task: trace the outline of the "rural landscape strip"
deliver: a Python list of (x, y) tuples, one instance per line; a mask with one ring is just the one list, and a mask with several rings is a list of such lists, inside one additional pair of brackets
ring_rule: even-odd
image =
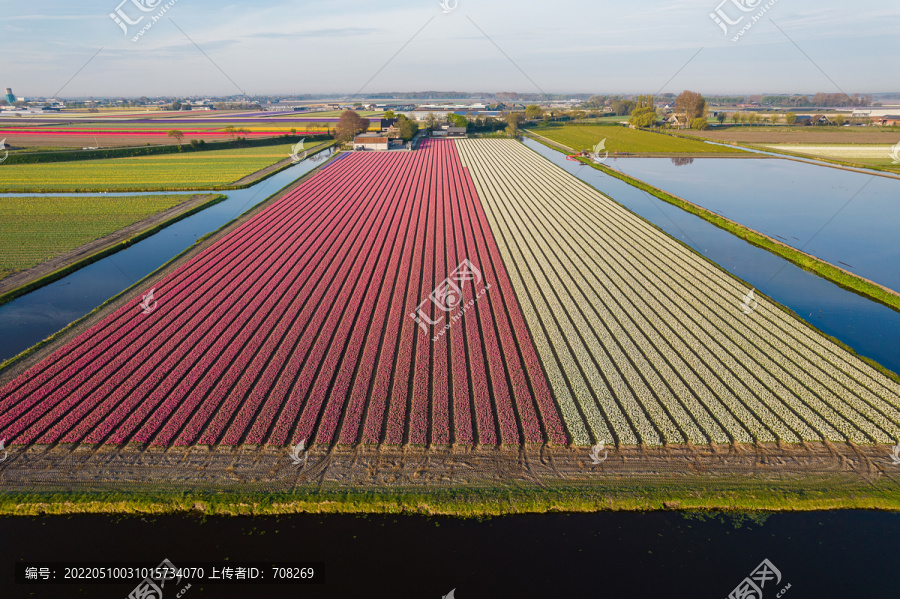
[[(846, 290), (850, 291), (900, 312), (900, 292), (891, 289), (781, 242), (709, 210), (605, 165), (596, 163), (588, 158), (577, 157), (580, 162), (645, 191), (661, 200), (678, 207), (707, 221), (714, 225), (735, 235), (756, 246), (771, 252), (787, 260), (804, 270), (814, 273)], [(558, 151), (566, 147), (545, 138), (537, 141)]]
[[(118, 230), (111, 234), (90, 242), (35, 266), (0, 279), (0, 306), (22, 295), (49, 284), (107, 256), (122, 250), (189, 216), (227, 199), (224, 195), (202, 194), (204, 195), (185, 196), (186, 200), (173, 207)], [(22, 198), (25, 202), (31, 198)]]
[(705, 443), (768, 441), (851, 441), (858, 444), (894, 442), (900, 432), (900, 385), (761, 297), (755, 310), (745, 315), (738, 306), (748, 289), (685, 247), (568, 173), (513, 140), (465, 140), (456, 142), (482, 200), (567, 425), (579, 445), (595, 441), (620, 444)]
[[(58, 443), (147, 443), (153, 446), (208, 444), (292, 444), (304, 438), (320, 443), (367, 441), (417, 445), (449, 443), (505, 444), (567, 442), (562, 425), (522, 319), (470, 183), (464, 176), (452, 142), (433, 142), (419, 151), (390, 154), (355, 154), (324, 170), (156, 284), (157, 310), (142, 315), (136, 298), (0, 389), (0, 435), (12, 445)], [(462, 257), (467, 256), (480, 269), (486, 293), (467, 316), (436, 342), (409, 317)], [(359, 359), (362, 348), (377, 347), (378, 356)], [(429, 306), (429, 319), (438, 320), (437, 307)], [(443, 247), (444, 239), (454, 240), (457, 248)]]
[[(143, 287), (17, 373), (0, 391), (0, 437), (7, 438), (10, 459), (0, 464), (1, 513), (47, 512), (99, 511), (159, 513), (189, 509), (211, 513), (372, 512), (470, 515), (600, 509), (822, 509), (851, 506), (896, 509), (898, 481), (882, 467), (884, 448), (900, 431), (900, 386), (762, 297), (752, 315), (742, 315), (738, 305), (746, 290), (739, 281), (574, 177), (512, 140), (427, 141), (419, 152), (355, 153), (336, 161), (152, 278), (160, 305), (148, 315), (138, 305)], [(472, 260), (483, 280), (464, 285), (463, 302), (483, 294), (459, 320), (451, 320), (428, 300), (450, 277), (462, 259)], [(302, 439), (313, 441), (301, 467), (292, 462), (285, 447)], [(592, 464), (585, 445), (610, 442), (608, 461)], [(428, 320), (453, 325), (421, 328), (410, 316), (422, 305)]]
[[(291, 152), (295, 146), (287, 144), (282, 146), (265, 146), (243, 149), (230, 149), (91, 160), (87, 165), (80, 161), (73, 161), (2, 165), (4, 177), (0, 184), (0, 193), (88, 193), (102, 191), (125, 192), (215, 190), (243, 189), (274, 175), (293, 164)], [(333, 145), (332, 140), (309, 147), (307, 151), (309, 156), (322, 151)], [(165, 185), (160, 184), (161, 179), (167, 181)]]

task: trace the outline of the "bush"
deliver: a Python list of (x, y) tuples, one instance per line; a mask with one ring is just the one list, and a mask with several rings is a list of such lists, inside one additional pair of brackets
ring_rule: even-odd
[(701, 117), (697, 117), (690, 121), (690, 129), (705, 130), (709, 129), (709, 125), (705, 118)]

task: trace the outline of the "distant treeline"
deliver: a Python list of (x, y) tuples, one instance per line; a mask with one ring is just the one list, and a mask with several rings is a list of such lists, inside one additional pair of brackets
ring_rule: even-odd
[(330, 135), (285, 135), (272, 138), (252, 139), (237, 138), (233, 140), (221, 142), (206, 142), (202, 140), (194, 140), (181, 146), (177, 145), (133, 147), (90, 150), (80, 150), (58, 151), (35, 153), (11, 153), (5, 163), (10, 164), (30, 164), (85, 160), (117, 158), (166, 154), (184, 152), (207, 151), (253, 147), (259, 147), (295, 143), (303, 139), (310, 141), (321, 141), (331, 139)]
[(756, 102), (762, 105), (785, 107), (835, 107), (870, 106), (873, 100), (871, 96), (858, 94), (850, 95), (839, 93), (816, 93), (811, 97), (807, 95), (761, 95), (739, 96), (709, 96), (708, 99), (713, 103), (722, 105), (747, 103)]

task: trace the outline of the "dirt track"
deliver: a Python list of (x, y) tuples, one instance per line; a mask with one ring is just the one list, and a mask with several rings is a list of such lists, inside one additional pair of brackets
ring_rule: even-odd
[(199, 489), (284, 491), (311, 486), (362, 488), (409, 487), (441, 487), (477, 484), (507, 485), (588, 482), (660, 483), (685, 482), (687, 478), (713, 484), (717, 479), (801, 481), (812, 477), (833, 476), (835, 481), (874, 483), (886, 476), (896, 479), (900, 467), (892, 465), (889, 447), (817, 443), (798, 445), (759, 444), (755, 445), (670, 446), (657, 448), (611, 447), (598, 452), (602, 461), (594, 466), (588, 449), (550, 446), (453, 448), (442, 446), (427, 448), (403, 447), (311, 448), (304, 462), (295, 466), (288, 450), (282, 448), (245, 446), (235, 448), (196, 446), (191, 448), (145, 449), (139, 446), (35, 446), (11, 449), (8, 459), (0, 464), (0, 491), (81, 489), (126, 490), (131, 486), (150, 483), (161, 489)]

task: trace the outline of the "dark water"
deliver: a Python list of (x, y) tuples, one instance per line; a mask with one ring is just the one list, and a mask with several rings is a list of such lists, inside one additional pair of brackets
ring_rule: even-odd
[[(319, 165), (333, 150), (327, 150), (280, 172), (248, 188), (223, 192), (207, 192), (228, 195), (226, 200), (178, 222), (122, 251), (118, 252), (73, 273), (57, 281), (0, 306), (0, 363), (16, 355), (82, 317), (104, 302), (140, 280), (189, 247), (200, 237), (217, 229)], [(159, 191), (143, 194), (107, 194), (112, 195), (159, 195)], [(61, 195), (57, 194), (31, 194), (32, 195)]]
[[(789, 308), (821, 331), (838, 339), (862, 355), (871, 358), (895, 372), (900, 372), (900, 313), (837, 286), (733, 235), (703, 220), (600, 171), (565, 159), (563, 154), (530, 140), (524, 140), (525, 144), (551, 161), (583, 180), (747, 282), (753, 287)], [(616, 169), (626, 160), (630, 163), (646, 161), (666, 169), (666, 163), (675, 168), (691, 169), (698, 159), (689, 167), (674, 167), (669, 159), (614, 159), (610, 158), (606, 163)], [(708, 159), (717, 162), (763, 163), (792, 162), (767, 159), (753, 160)], [(861, 246), (866, 244), (867, 232), (858, 230), (856, 236)], [(800, 164), (805, 167), (827, 171), (836, 169)], [(656, 182), (657, 186), (677, 194), (677, 190)], [(697, 185), (702, 186), (706, 180), (698, 175)], [(685, 199), (696, 201), (691, 195), (684, 194)], [(866, 179), (866, 175), (854, 175)], [(840, 219), (840, 214), (832, 223)]]
[(677, 164), (669, 159), (624, 159), (613, 160), (610, 165), (628, 174), (672, 193), (829, 262), (893, 289), (900, 290), (900, 180), (785, 160), (696, 159), (686, 164)]
[(834, 512), (773, 514), (761, 524), (732, 520), (691, 520), (676, 512), (523, 515), (479, 521), (401, 516), (323, 516), (305, 515), (265, 518), (197, 518), (178, 516), (151, 518), (92, 516), (0, 519), (0, 593), (4, 597), (125, 599), (135, 585), (26, 586), (12, 582), (13, 564), (18, 561), (160, 562), (167, 557), (172, 563), (236, 561), (269, 562), (308, 561), (325, 563), (324, 585), (192, 585), (185, 598), (329, 598), (380, 597), (440, 599), (455, 588), (454, 599), (551, 598), (724, 598), (766, 558), (781, 572), (781, 582), (765, 584), (763, 597), (770, 599), (790, 585), (783, 598), (897, 598), (900, 514), (856, 511)]

